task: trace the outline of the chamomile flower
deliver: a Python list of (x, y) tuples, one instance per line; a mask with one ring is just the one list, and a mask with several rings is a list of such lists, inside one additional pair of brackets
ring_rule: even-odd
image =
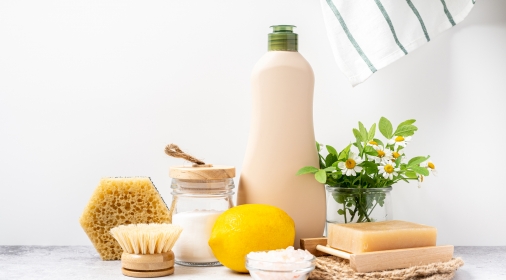
[(386, 149), (382, 146), (380, 145), (375, 148), (378, 154), (378, 156), (369, 156), (369, 159), (375, 161), (375, 163), (379, 163), (391, 160), (393, 159), (392, 152), (390, 149)]
[(358, 171), (359, 173), (362, 171), (362, 167), (357, 165), (363, 162), (363, 159), (362, 159), (356, 154), (352, 152), (349, 153), (349, 158), (344, 162), (339, 162), (338, 164), (338, 168), (340, 168), (343, 175), (350, 176), (355, 176)]
[(404, 152), (401, 148), (400, 150), (392, 152), (392, 155), (393, 161), (397, 160), (398, 157), (399, 159), (399, 157), (404, 155)]
[(394, 136), (392, 139), (388, 140), (388, 144), (394, 145), (394, 148), (396, 151), (399, 146), (404, 147), (406, 147), (407, 143), (411, 140), (411, 136), (404, 137), (402, 136)]
[(393, 176), (397, 176), (399, 174), (395, 171), (399, 171), (399, 169), (394, 167), (396, 166), (394, 164), (392, 161), (384, 161), (386, 162), (382, 162), (378, 169), (379, 169), (379, 174), (380, 174), (386, 179), (392, 180), (393, 178)]
[(392, 154), (392, 161), (395, 162), (396, 162), (397, 158), (401, 157), (401, 163), (407, 163), (408, 161), (406, 157), (403, 155), (405, 155), (403, 149), (399, 149), (398, 151), (393, 151)]
[(421, 167), (425, 167), (429, 169), (430, 170), (432, 174), (436, 176), (437, 175), (437, 171), (433, 162), (429, 161), (425, 161), (420, 164)]
[(367, 146), (371, 146), (376, 149), (378, 148), (378, 143), (375, 141), (374, 140), (370, 140), (367, 144)]

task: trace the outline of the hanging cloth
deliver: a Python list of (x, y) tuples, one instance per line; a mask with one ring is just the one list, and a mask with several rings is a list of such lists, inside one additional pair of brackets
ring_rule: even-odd
[(337, 64), (349, 80), (352, 86), (362, 83), (374, 73), (400, 58), (408, 54), (429, 41), (440, 33), (454, 26), (465, 18), (475, 4), (475, 0), (358, 0), (320, 0), (327, 29), (328, 35)]

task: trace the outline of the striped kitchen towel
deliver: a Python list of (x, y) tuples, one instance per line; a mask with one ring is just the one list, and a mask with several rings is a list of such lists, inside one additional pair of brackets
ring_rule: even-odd
[(337, 64), (347, 77), (353, 86), (357, 85), (363, 82), (375, 72), (411, 52), (420, 46), (428, 42), (438, 34), (462, 21), (468, 15), (476, 0), (321, 0), (324, 17), (330, 42)]

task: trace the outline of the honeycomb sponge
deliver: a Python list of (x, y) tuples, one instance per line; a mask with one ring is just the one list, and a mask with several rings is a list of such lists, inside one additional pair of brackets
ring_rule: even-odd
[(110, 229), (119, 225), (146, 223), (171, 223), (171, 216), (167, 207), (154, 185), (148, 177), (133, 177), (131, 178), (103, 178), (95, 190), (80, 219), (80, 224), (90, 239), (103, 261), (104, 260), (118, 260), (121, 258), (122, 250), (120, 246), (110, 233)]

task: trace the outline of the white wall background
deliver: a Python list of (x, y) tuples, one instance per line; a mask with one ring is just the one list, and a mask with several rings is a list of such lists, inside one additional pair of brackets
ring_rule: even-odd
[(316, 137), (321, 142), (343, 148), (352, 138), (351, 130), (360, 120), (369, 126), (384, 115), (396, 123), (409, 118), (417, 118), (419, 129), (407, 151), (411, 156), (430, 154), (440, 172), (438, 177), (430, 176), (420, 190), (415, 183), (396, 185), (393, 193), (395, 217), (436, 226), (439, 230), (439, 243), (459, 245), (505, 245), (506, 188), (504, 150), (506, 123), (506, 0), (480, 0), (465, 21), (434, 39), (430, 43), (377, 73), (362, 85), (352, 89), (335, 64), (326, 33), (319, 1), (258, 1), (109, 1), (19, 1), (0, 1), (0, 245), (72, 245), (91, 244), (77, 222), (100, 177), (150, 175), (166, 201), (170, 201), (168, 166), (184, 163), (164, 155), (163, 147), (173, 141), (192, 154), (214, 163), (235, 165), (240, 172), (249, 126), (250, 114), (249, 75), (256, 61), (266, 52), (268, 27), (274, 24), (295, 24), (300, 37), (299, 50), (313, 66), (316, 78), (314, 112)]

